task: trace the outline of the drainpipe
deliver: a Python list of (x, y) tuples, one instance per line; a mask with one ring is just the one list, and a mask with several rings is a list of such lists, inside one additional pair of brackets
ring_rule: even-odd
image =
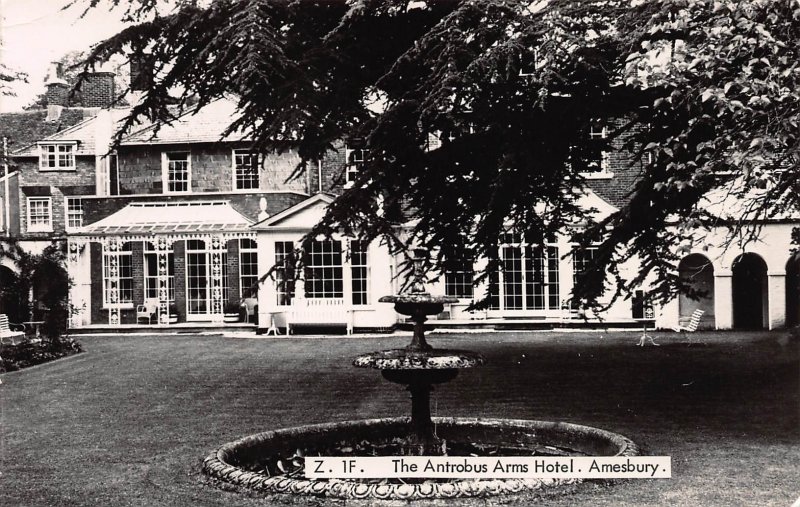
[(322, 162), (320, 159), (318, 162), (318, 193), (322, 193), (323, 189), (322, 174)]
[(4, 177), (4, 209), (3, 211), (5, 215), (4, 226), (5, 232), (8, 237), (10, 237), (10, 204), (8, 168), (7, 137), (4, 136), (2, 140), (3, 146), (3, 155)]

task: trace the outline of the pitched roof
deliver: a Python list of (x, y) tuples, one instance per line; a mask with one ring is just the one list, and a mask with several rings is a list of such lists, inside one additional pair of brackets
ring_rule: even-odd
[[(116, 109), (107, 109), (96, 111), (95, 115), (83, 121), (57, 132), (36, 138), (27, 145), (13, 152), (13, 156), (38, 156), (39, 152), (36, 143), (52, 141), (77, 141), (78, 145), (75, 155), (96, 155), (99, 148), (104, 153), (108, 146), (96, 147), (96, 140), (100, 129), (105, 129), (104, 137), (110, 138), (113, 133), (113, 124), (119, 124), (130, 111), (126, 107)], [(97, 123), (109, 120), (109, 114), (111, 123), (104, 127)]]
[(82, 228), (75, 234), (122, 235), (126, 234), (191, 232), (214, 232), (218, 231), (231, 232), (248, 232), (252, 221), (233, 208), (228, 201), (183, 201), (175, 202), (163, 201), (161, 202), (140, 202), (130, 203), (120, 210), (105, 218)]
[(223, 98), (210, 103), (201, 108), (195, 108), (183, 114), (173, 121), (151, 125), (132, 133), (123, 139), (121, 145), (158, 144), (176, 144), (206, 142), (235, 141), (247, 140), (244, 135), (222, 135), (230, 123), (236, 119), (238, 107), (236, 101), (227, 98)]
[(80, 108), (65, 108), (57, 121), (46, 121), (48, 111), (44, 109), (35, 109), (26, 111), (5, 113), (0, 114), (0, 137), (8, 138), (8, 152), (12, 153), (40, 140), (64, 130), (84, 120), (87, 110)]

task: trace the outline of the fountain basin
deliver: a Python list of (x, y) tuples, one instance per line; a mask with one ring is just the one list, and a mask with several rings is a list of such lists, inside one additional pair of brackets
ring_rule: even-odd
[[(226, 444), (205, 459), (202, 467), (205, 473), (223, 482), (267, 494), (285, 494), (323, 496), (346, 499), (419, 499), (465, 497), (483, 497), (523, 493), (579, 483), (580, 479), (471, 479), (440, 481), (435, 480), (395, 482), (349, 479), (306, 479), (300, 470), (278, 475), (269, 468), (277, 460), (288, 460), (301, 449), (304, 455), (341, 456), (345, 448), (351, 449), (351, 455), (359, 455), (352, 451), (365, 441), (373, 443), (390, 442), (407, 434), (409, 418), (387, 418), (311, 425), (264, 432)], [(639, 453), (636, 445), (624, 436), (596, 428), (566, 423), (524, 420), (461, 418), (433, 418), (438, 436), (455, 449), (461, 443), (491, 446), (519, 451), (516, 455), (540, 455), (597, 456), (635, 456)]]
[(486, 360), (479, 354), (468, 351), (441, 349), (435, 349), (423, 351), (404, 349), (391, 349), (360, 355), (354, 359), (353, 365), (359, 367), (368, 367), (383, 370), (416, 370), (459, 369), (471, 368), (482, 365)]
[(379, 299), (379, 302), (390, 303), (394, 303), (395, 312), (405, 315), (412, 316), (420, 316), (435, 315), (442, 312), (445, 304), (457, 303), (459, 299), (448, 296), (434, 296), (425, 292), (414, 292), (405, 294), (384, 296)]

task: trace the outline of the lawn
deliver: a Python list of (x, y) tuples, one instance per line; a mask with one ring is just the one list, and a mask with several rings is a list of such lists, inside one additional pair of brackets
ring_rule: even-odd
[[(44, 365), (0, 375), (0, 506), (173, 505), (272, 505), (279, 500), (243, 496), (211, 486), (198, 471), (203, 457), (224, 442), (264, 430), (310, 423), (409, 414), (408, 396), (400, 387), (384, 382), (378, 372), (351, 367), (350, 358), (363, 352), (404, 345), (408, 337), (251, 339), (216, 336), (113, 336), (81, 337), (86, 353)], [(694, 333), (695, 345), (686, 346), (687, 335), (655, 333), (662, 347), (635, 347), (636, 333), (516, 333), (431, 335), (435, 347), (468, 348), (485, 354), (488, 365), (462, 374), (455, 381), (436, 390), (432, 402), (434, 415), (477, 416), (559, 420), (596, 426), (624, 434), (646, 448), (650, 454), (673, 456), (672, 480), (634, 480), (608, 487), (589, 483), (570, 495), (549, 499), (547, 505), (570, 506), (719, 505), (790, 506), (800, 494), (800, 345), (784, 333)], [(305, 504), (342, 505), (341, 501), (310, 501)]]

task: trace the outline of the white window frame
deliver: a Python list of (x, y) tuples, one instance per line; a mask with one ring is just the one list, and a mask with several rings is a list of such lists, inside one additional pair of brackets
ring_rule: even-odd
[[(180, 194), (191, 193), (192, 189), (192, 159), (190, 151), (185, 151), (178, 150), (174, 151), (162, 152), (162, 193), (167, 194)], [(185, 154), (187, 163), (187, 173), (186, 190), (170, 190), (169, 187), (169, 155)]]
[[(27, 232), (53, 232), (53, 216), (52, 197), (48, 196), (44, 197), (36, 196), (34, 197), (28, 197), (26, 202), (27, 206)], [(47, 202), (47, 224), (32, 223), (32, 212), (31, 214), (32, 204), (33, 201)]]
[[(333, 239), (326, 239), (324, 240), (313, 240), (310, 245), (310, 249), (303, 252), (304, 258), (304, 294), (307, 299), (340, 299), (345, 298), (348, 292), (344, 271), (349, 268), (344, 261), (346, 253), (343, 249), (343, 241)], [(338, 258), (339, 262), (333, 262)]]
[[(260, 178), (263, 161), (261, 154), (252, 151), (248, 149), (232, 149), (232, 187), (233, 191), (242, 192), (247, 192), (261, 189), (260, 188)], [(237, 157), (242, 155), (249, 155), (256, 158), (256, 175), (255, 186), (250, 188), (238, 188), (237, 168), (238, 170), (237, 161)]]
[[(39, 153), (39, 168), (41, 172), (60, 171), (76, 171), (76, 161), (77, 141), (64, 141), (60, 142), (42, 142), (38, 143)], [(62, 165), (61, 153), (59, 152), (59, 148), (63, 148), (67, 149), (64, 156), (68, 157), (67, 164)], [(55, 166), (50, 166), (48, 162), (52, 156)], [(54, 151), (52, 153), (48, 152), (51, 147)]]
[[(83, 199), (79, 197), (73, 197), (65, 196), (64, 208), (65, 210), (65, 229), (68, 231), (77, 229), (83, 227), (84, 210), (83, 209)], [(78, 201), (80, 208), (78, 211), (72, 209), (70, 205), (70, 201)], [(79, 225), (72, 225), (71, 220), (74, 217), (78, 217)]]
[[(353, 306), (362, 307), (369, 305), (371, 302), (370, 277), (369, 252), (369, 244), (363, 241), (350, 240), (349, 245), (350, 252), (349, 259), (349, 265), (345, 268), (349, 268), (351, 273), (350, 289), (350, 300)], [(359, 252), (356, 251), (356, 245), (360, 246)], [(356, 303), (356, 299), (360, 299), (363, 295), (363, 299)], [(359, 255), (360, 259), (356, 259), (356, 255)], [(363, 283), (363, 290), (359, 289)], [(355, 262), (358, 260), (363, 262)], [(358, 286), (359, 290), (355, 290)], [(346, 260), (343, 261), (348, 264)]]
[(354, 184), (362, 167), (369, 156), (369, 152), (367, 149), (346, 145), (345, 148), (345, 179), (344, 188), (351, 188)]
[[(579, 173), (586, 179), (610, 179), (615, 175), (609, 171), (610, 161), (610, 153), (606, 150), (601, 151), (600, 169), (597, 171), (585, 172)], [(607, 139), (608, 135), (608, 129), (606, 125), (598, 128), (597, 124), (590, 125), (588, 136), (589, 136), (589, 140), (602, 139)]]
[[(249, 238), (240, 238), (239, 243), (239, 281), (240, 297), (245, 298), (245, 279), (251, 279), (255, 277), (257, 283), (258, 279), (258, 246), (256, 240)], [(255, 274), (243, 274), (243, 265), (255, 265), (255, 268)], [(251, 262), (244, 263), (244, 254), (254, 255), (255, 264)], [(252, 241), (254, 246), (243, 246), (248, 242)], [(249, 297), (256, 297), (257, 293), (255, 294), (249, 294)], [(248, 288), (253, 284), (248, 284), (247, 288)]]
[[(118, 278), (119, 287), (118, 285), (119, 302), (114, 307), (121, 309), (130, 309), (134, 308), (133, 296), (134, 292), (133, 263), (133, 256), (132, 245), (128, 242), (121, 245), (117, 254), (118, 268), (120, 275)], [(105, 249), (102, 254), (102, 308), (107, 309), (113, 306), (108, 300), (108, 278), (107, 274), (108, 268), (108, 260), (113, 254)], [(130, 276), (122, 276), (121, 272), (124, 258), (130, 265)], [(123, 289), (123, 280), (130, 283), (130, 289)], [(130, 300), (125, 299), (128, 293), (130, 294)]]
[[(153, 245), (148, 241), (143, 241), (143, 291), (145, 299), (159, 299), (158, 266), (158, 257), (159, 253)], [(168, 299), (170, 303), (175, 303), (175, 289), (174, 250), (172, 245), (165, 252), (167, 255), (167, 275)], [(148, 258), (154, 258), (156, 264), (155, 273), (150, 273), (150, 264)]]

